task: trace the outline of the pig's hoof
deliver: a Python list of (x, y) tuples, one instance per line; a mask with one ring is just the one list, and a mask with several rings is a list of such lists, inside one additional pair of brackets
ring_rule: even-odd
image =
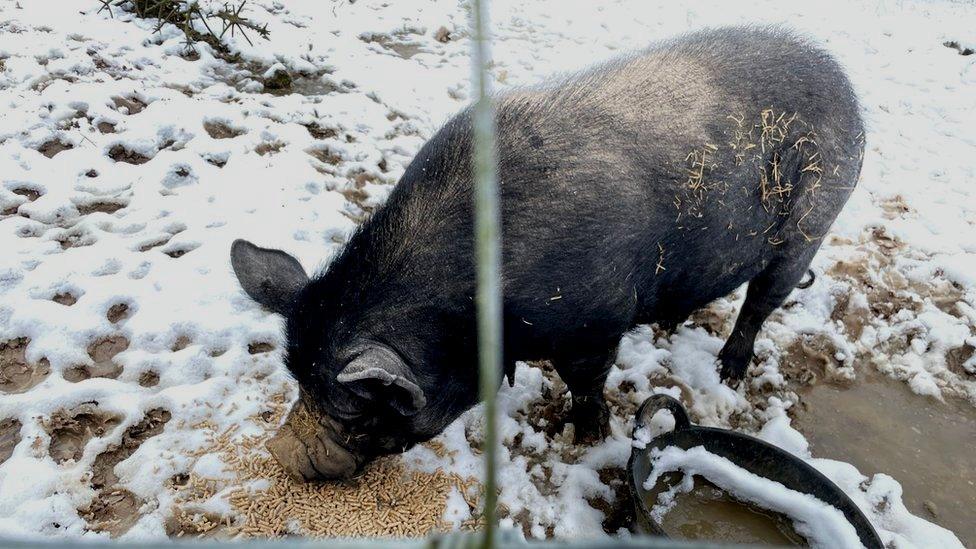
[(606, 408), (598, 410), (589, 410), (585, 414), (573, 414), (570, 419), (574, 426), (574, 443), (578, 445), (590, 445), (604, 440), (610, 435), (609, 412)]
[(720, 379), (732, 387), (737, 387), (741, 381), (745, 378), (748, 366), (748, 360), (741, 360), (724, 357), (720, 357), (719, 361), (720, 367)]

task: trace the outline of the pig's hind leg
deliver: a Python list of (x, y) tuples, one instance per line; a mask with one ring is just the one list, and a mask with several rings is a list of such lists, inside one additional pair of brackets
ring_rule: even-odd
[(616, 356), (616, 347), (605, 352), (583, 358), (563, 359), (553, 359), (553, 365), (560, 377), (566, 384), (571, 394), (572, 406), (566, 421), (574, 424), (575, 434), (575, 443), (586, 444), (602, 440), (610, 434), (609, 422), (610, 414), (603, 392), (607, 376)]
[(744, 378), (749, 364), (753, 356), (755, 339), (762, 325), (771, 313), (783, 303), (795, 287), (800, 283), (818, 247), (809, 245), (795, 256), (785, 254), (776, 258), (762, 271), (749, 282), (746, 298), (731, 334), (719, 354), (721, 369), (720, 374), (722, 379), (736, 383)]

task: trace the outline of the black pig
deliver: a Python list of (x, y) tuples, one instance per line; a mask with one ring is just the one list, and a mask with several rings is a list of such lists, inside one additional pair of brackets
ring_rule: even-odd
[[(621, 336), (640, 322), (674, 326), (700, 307), (748, 282), (747, 296), (732, 333), (719, 356), (722, 378), (737, 380), (745, 375), (760, 326), (797, 286), (832, 223), (856, 184), (863, 159), (863, 128), (855, 95), (841, 68), (827, 53), (785, 30), (732, 28), (693, 33), (547, 84), (511, 91), (497, 97), (498, 158), (503, 226), (504, 360), (509, 377), (517, 360), (549, 359), (570, 390), (577, 439), (606, 435), (608, 411), (601, 391)], [(245, 291), (260, 304), (287, 317), (287, 366), (300, 385), (302, 397), (281, 435), (299, 443), (273, 442), (270, 448), (292, 474), (304, 478), (349, 476), (373, 456), (398, 452), (434, 436), (477, 401), (477, 381), (471, 155), (471, 110), (465, 110), (448, 122), (418, 153), (383, 207), (368, 219), (326, 269), (309, 279), (295, 258), (239, 240), (232, 248), (232, 265)]]

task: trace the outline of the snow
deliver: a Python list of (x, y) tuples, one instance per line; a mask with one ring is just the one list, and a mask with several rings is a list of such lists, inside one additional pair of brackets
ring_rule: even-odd
[[(0, 393), (0, 418), (20, 421), (19, 442), (0, 467), (0, 535), (97, 539), (79, 512), (96, 496), (88, 480), (96, 457), (154, 407), (173, 414), (163, 430), (115, 468), (120, 485), (146, 502), (128, 539), (160, 538), (175, 503), (166, 481), (178, 473), (226, 474), (215, 456), (193, 457), (208, 441), (195, 426), (207, 419), (221, 430), (237, 424), (241, 436), (261, 430), (254, 420), (274, 395), (296, 396), (295, 385), (281, 366), (281, 318), (263, 311), (238, 290), (227, 255), (232, 239), (245, 238), (295, 254), (310, 273), (326, 264), (368, 209), (381, 203), (423, 142), (469, 99), (468, 11), (465, 1), (249, 1), (248, 16), (269, 28), (271, 39), (228, 40), (239, 61), (229, 64), (203, 43), (188, 58), (180, 32), (115, 10), (112, 18), (95, 1), (66, 7), (55, 0), (0, 1), (0, 343), (28, 337), (27, 362), (49, 361), (51, 374), (25, 393)], [(606, 472), (624, 468), (632, 447), (629, 417), (645, 397), (661, 392), (683, 399), (695, 423), (743, 429), (806, 458), (844, 489), (894, 547), (961, 546), (954, 534), (907, 511), (897, 479), (881, 473), (867, 478), (850, 465), (812, 454), (804, 436), (790, 426), (790, 347), (801, 340), (827, 349), (826, 375), (849, 380), (866, 366), (902, 381), (919, 394), (976, 401), (976, 356), (950, 365), (950, 353), (976, 346), (976, 164), (973, 160), (976, 62), (942, 43), (976, 44), (976, 9), (952, 1), (774, 2), (678, 4), (659, 0), (491, 2), (494, 33), (492, 76), (496, 89), (532, 83), (694, 28), (737, 23), (786, 23), (822, 43), (847, 67), (864, 107), (868, 145), (861, 182), (814, 262), (817, 283), (794, 294), (763, 328), (749, 382), (736, 391), (720, 383), (713, 363), (741, 303), (743, 291), (716, 302), (669, 337), (645, 325), (624, 337), (607, 388), (614, 413), (611, 437), (596, 446), (578, 447), (552, 424), (567, 404), (563, 384), (549, 372), (520, 363), (514, 386), (501, 389), (502, 437), (501, 502), (509, 509), (504, 523), (533, 537), (603, 536), (604, 513), (587, 502), (617, 502), (619, 484), (607, 483)], [(53, 414), (93, 401), (120, 423), (88, 442), (78, 461), (54, 462), (47, 423)], [(453, 455), (442, 459), (421, 446), (403, 457), (413, 467), (479, 475), (480, 406), (450, 426), (438, 439)], [(123, 367), (119, 377), (68, 382), (63, 372), (92, 362), (89, 346), (113, 335), (126, 338), (129, 346), (112, 359)], [(284, 68), (300, 94), (265, 94), (263, 78)], [(469, 513), (458, 496), (444, 514), (458, 525)], [(49, 158), (37, 150), (53, 141), (72, 147)], [(112, 322), (107, 313), (120, 303), (129, 307), (125, 318)], [(70, 307), (51, 300), (66, 292), (78, 300)], [(143, 387), (138, 381), (152, 371), (159, 384)], [(888, 300), (897, 303), (891, 314), (877, 311)], [(272, 351), (251, 353), (254, 344), (271, 344)]]

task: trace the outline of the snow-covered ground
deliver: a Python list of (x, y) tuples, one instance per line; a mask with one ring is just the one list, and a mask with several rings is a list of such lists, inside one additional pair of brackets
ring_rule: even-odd
[[(107, 536), (92, 525), (127, 506), (126, 538), (161, 538), (182, 497), (173, 480), (189, 475), (227, 479), (218, 454), (207, 454), (215, 434), (237, 425), (235, 436), (260, 435), (296, 392), (281, 364), (281, 318), (263, 311), (240, 292), (229, 266), (229, 243), (237, 237), (288, 250), (310, 270), (324, 264), (368, 211), (381, 203), (423, 141), (468, 100), (469, 52), (466, 3), (454, 1), (250, 1), (248, 15), (269, 28), (271, 40), (228, 38), (239, 59), (229, 63), (201, 43), (187, 56), (180, 31), (115, 11), (98, 13), (98, 1), (0, 0), (0, 365), (0, 536)], [(502, 0), (492, 2), (496, 88), (534, 83), (687, 30), (734, 23), (786, 23), (820, 41), (847, 67), (864, 106), (868, 130), (864, 170), (858, 187), (814, 263), (818, 282), (795, 296), (765, 325), (750, 383), (735, 392), (720, 383), (712, 364), (739, 306), (738, 296), (720, 300), (669, 336), (644, 326), (624, 338), (606, 390), (614, 408), (613, 436), (595, 447), (573, 447), (570, 435), (546, 430), (565, 402), (564, 387), (549, 371), (520, 364), (515, 387), (500, 392), (506, 460), (500, 475), (506, 523), (536, 537), (601, 536), (607, 511), (619, 506), (620, 472), (630, 452), (628, 417), (640, 401), (657, 390), (682, 397), (696, 422), (745, 429), (804, 457), (840, 485), (871, 519), (885, 542), (897, 547), (961, 546), (954, 534), (906, 510), (898, 480), (882, 473), (867, 477), (830, 455), (811, 455), (806, 439), (789, 425), (794, 382), (811, 365), (820, 377), (846, 379), (869, 367), (902, 381), (922, 395), (976, 402), (976, 136), (976, 58), (959, 52), (976, 44), (976, 7), (966, 2), (722, 2)], [(438, 439), (449, 453), (418, 447), (403, 460), (412, 467), (441, 467), (464, 476), (478, 475), (479, 409), (457, 421)], [(293, 75), (292, 92), (266, 93), (264, 81), (282, 70)], [(200, 504), (228, 521), (235, 519), (221, 492)], [(458, 524), (469, 510), (455, 497), (448, 510)], [(976, 439), (958, 443), (962, 460)]]

